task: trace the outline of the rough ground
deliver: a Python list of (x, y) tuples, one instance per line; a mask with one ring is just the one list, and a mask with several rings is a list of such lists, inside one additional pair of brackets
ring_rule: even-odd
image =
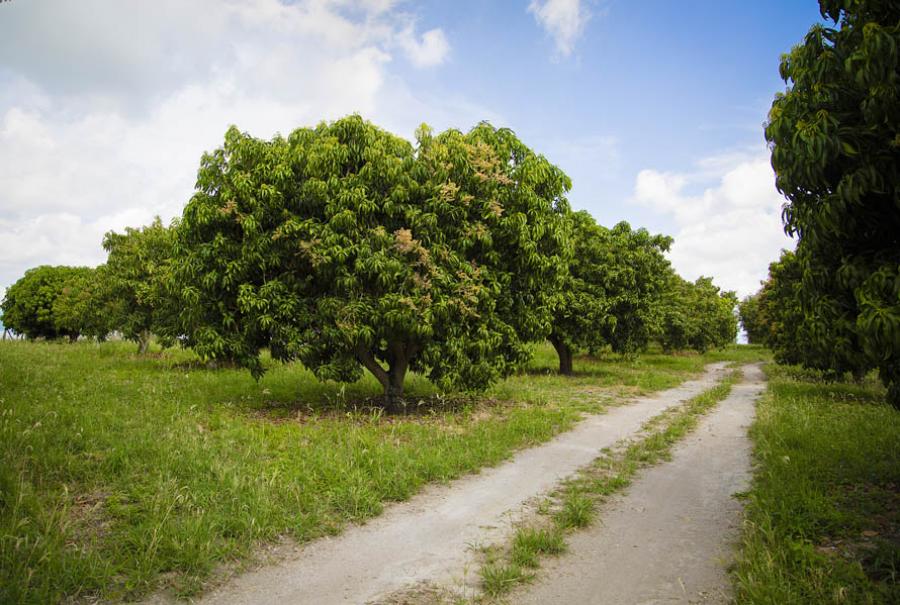
[(352, 527), (336, 538), (317, 540), (299, 549), (292, 559), (242, 575), (201, 599), (199, 603), (222, 605), (283, 603), (320, 605), (369, 602), (422, 582), (464, 586), (475, 578), (473, 546), (495, 543), (508, 537), (511, 522), (528, 501), (551, 490), (559, 481), (599, 456), (600, 450), (637, 431), (647, 419), (706, 390), (723, 375), (725, 363), (709, 365), (703, 378), (585, 419), (576, 428), (543, 445), (520, 452), (509, 462), (443, 486), (432, 486), (410, 500), (388, 508), (382, 516), (363, 526)]
[(510, 602), (518, 604), (602, 604), (713, 603), (728, 602), (728, 582), (726, 567), (733, 555), (733, 543), (738, 537), (741, 505), (732, 495), (749, 488), (750, 466), (750, 445), (746, 430), (753, 417), (755, 401), (763, 390), (763, 376), (758, 366), (744, 366), (745, 380), (701, 422), (696, 431), (675, 447), (671, 461), (644, 471), (623, 496), (613, 501), (600, 514), (600, 525), (572, 535), (569, 554), (556, 560), (541, 572), (542, 581), (511, 597)]

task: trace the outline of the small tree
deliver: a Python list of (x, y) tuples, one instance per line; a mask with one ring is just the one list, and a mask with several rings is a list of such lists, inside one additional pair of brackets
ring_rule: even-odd
[(734, 292), (721, 290), (707, 277), (700, 277), (694, 282), (688, 282), (672, 272), (670, 286), (665, 305), (664, 318), (660, 341), (665, 351), (671, 351), (689, 349), (702, 353), (712, 348), (722, 348), (736, 341), (738, 324), (734, 311), (738, 300)]
[(632, 230), (628, 222), (621, 222), (610, 230), (606, 262), (603, 264), (609, 303), (609, 315), (612, 320), (601, 324), (600, 330), (613, 352), (629, 355), (645, 349), (653, 335), (659, 332), (663, 317), (663, 302), (672, 269), (664, 254), (672, 245), (672, 238), (661, 235), (652, 235), (644, 229)]
[(552, 331), (549, 339), (557, 351), (560, 362), (560, 374), (572, 374), (573, 351), (583, 347), (595, 353), (607, 345), (616, 353), (631, 354), (645, 347), (651, 337), (658, 329), (661, 317), (661, 301), (670, 270), (669, 264), (663, 255), (672, 239), (662, 236), (651, 236), (645, 229), (634, 230), (624, 221), (610, 230), (598, 225), (586, 210), (572, 214), (572, 236), (574, 251), (569, 264), (569, 270), (556, 301)]
[(768, 320), (764, 313), (760, 303), (760, 292), (753, 295), (749, 295), (742, 299), (738, 306), (741, 326), (747, 332), (748, 343), (753, 344), (764, 344), (768, 330)]
[[(823, 371), (826, 375), (833, 378), (849, 372), (859, 377), (872, 367), (867, 361), (852, 329), (853, 317), (847, 310), (833, 304), (834, 299), (824, 295), (823, 291), (812, 292), (803, 287), (803, 259), (793, 252), (784, 251), (779, 260), (770, 264), (768, 277), (759, 294), (760, 313), (767, 318), (766, 344), (773, 350), (776, 362), (786, 364), (801, 364), (807, 367)], [(827, 283), (820, 275), (819, 283)]]
[(550, 298), (566, 265), (567, 176), (522, 144), (511, 131), (481, 124), (466, 134), (453, 130), (434, 136), (425, 126), (418, 131), (416, 147), (354, 116), (312, 129), (297, 129), (288, 139), (258, 140), (230, 128), (223, 148), (204, 156), (198, 178), (198, 191), (187, 206), (178, 231), (177, 282), (183, 286), (184, 317), (197, 351), (206, 357), (231, 356), (258, 375), (262, 370), (257, 351), (268, 344), (275, 359), (299, 359), (321, 379), (355, 380), (364, 368), (377, 378), (390, 402), (401, 396), (407, 370), (419, 370), (440, 386), (479, 388), (511, 370), (527, 356), (526, 342), (546, 338), (550, 330)]
[(115, 313), (115, 307), (110, 299), (103, 267), (95, 268), (75, 268), (63, 283), (59, 294), (53, 302), (52, 311), (54, 322), (59, 332), (67, 334), (78, 334), (103, 340), (111, 330), (111, 320)]
[(29, 270), (17, 282), (7, 289), (4, 299), (0, 306), (4, 326), (30, 339), (67, 337), (73, 341), (80, 334), (75, 327), (58, 324), (54, 313), (54, 303), (62, 293), (67, 280), (88, 269), (63, 266), (40, 266)]
[(112, 320), (114, 327), (122, 333), (125, 338), (137, 342), (139, 354), (145, 353), (149, 345), (151, 334), (157, 325), (171, 323), (172, 308), (164, 294), (167, 283), (173, 251), (173, 231), (162, 224), (158, 216), (150, 225), (139, 229), (127, 228), (123, 234), (109, 232), (104, 236), (103, 247), (108, 251), (108, 259), (103, 274), (111, 297), (115, 304), (116, 313)]

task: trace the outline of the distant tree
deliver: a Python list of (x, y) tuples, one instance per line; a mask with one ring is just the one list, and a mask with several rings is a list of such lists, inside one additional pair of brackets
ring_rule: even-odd
[(572, 374), (573, 353), (580, 348), (596, 352), (607, 346), (616, 353), (630, 354), (642, 349), (658, 329), (661, 318), (661, 300), (671, 269), (663, 254), (669, 247), (672, 239), (662, 236), (652, 236), (642, 229), (632, 230), (628, 223), (623, 222), (610, 229), (598, 225), (588, 212), (572, 213), (574, 251), (569, 264), (569, 270), (556, 302), (552, 331), (549, 339), (558, 353), (561, 374)]
[(115, 314), (114, 302), (110, 300), (104, 272), (105, 266), (98, 268), (75, 268), (62, 284), (61, 289), (52, 306), (53, 320), (59, 332), (66, 334), (77, 334), (103, 340), (112, 329), (112, 319)]
[[(790, 86), (774, 99), (765, 133), (771, 147), (778, 188), (789, 200), (783, 215), (787, 231), (799, 238), (798, 249), (806, 307), (821, 321), (811, 335), (819, 340), (815, 351), (826, 351), (834, 342), (855, 349), (877, 367), (888, 390), (888, 400), (900, 408), (900, 137), (900, 4), (892, 0), (820, 0), (821, 14), (839, 27), (813, 26), (802, 43), (781, 59), (781, 76)], [(860, 368), (850, 352), (840, 354), (836, 360)], [(816, 366), (823, 360), (817, 357), (802, 362)]]
[(672, 270), (669, 262), (664, 255), (672, 245), (672, 238), (661, 235), (652, 235), (644, 229), (632, 230), (628, 222), (620, 222), (609, 231), (609, 244), (604, 272), (609, 304), (608, 314), (611, 320), (599, 325), (600, 330), (613, 352), (629, 355), (645, 349), (652, 337), (659, 332), (663, 320), (664, 298)]
[(760, 311), (767, 319), (766, 344), (772, 349), (777, 362), (785, 364), (799, 364), (824, 372), (827, 377), (836, 378), (848, 371), (859, 377), (871, 367), (861, 350), (851, 326), (853, 321), (845, 309), (829, 304), (826, 298), (815, 292), (811, 292), (803, 286), (804, 261), (797, 253), (784, 251), (779, 260), (770, 264), (768, 277), (759, 294)]
[(158, 216), (150, 225), (137, 229), (128, 227), (123, 234), (109, 232), (104, 236), (103, 247), (109, 253), (103, 274), (117, 313), (112, 319), (114, 327), (127, 339), (137, 342), (139, 353), (146, 352), (155, 326), (172, 324), (175, 304), (165, 294), (170, 274), (174, 240), (173, 230), (163, 225)]
[(564, 216), (569, 211), (564, 195), (571, 183), (564, 173), (521, 143), (511, 131), (480, 124), (466, 134), (452, 130), (434, 136), (425, 126), (418, 131), (416, 147), (354, 116), (310, 129), (298, 129), (288, 137), (262, 141), (230, 128), (223, 147), (202, 158), (197, 192), (187, 206), (178, 231), (177, 281), (182, 287), (184, 325), (189, 326), (195, 349), (206, 357), (230, 356), (260, 375), (259, 349), (268, 345), (275, 359), (299, 359), (321, 379), (356, 380), (364, 367), (380, 382), (390, 403), (402, 395), (406, 371), (415, 369), (443, 387), (481, 388), (510, 371), (528, 355), (527, 342), (547, 338), (551, 323), (550, 301), (570, 254)]
[(5, 296), (0, 306), (4, 326), (30, 339), (41, 338), (51, 339), (65, 337), (74, 340), (80, 333), (75, 327), (58, 325), (54, 313), (54, 303), (62, 293), (67, 280), (88, 269), (63, 266), (40, 266), (26, 271), (24, 276), (7, 289)]
[(671, 351), (691, 349), (701, 353), (713, 348), (721, 348), (736, 341), (738, 324), (735, 309), (737, 298), (733, 291), (722, 291), (707, 277), (700, 277), (694, 282), (687, 281), (672, 272), (664, 309), (664, 316), (660, 339), (664, 350)]
[(749, 344), (765, 344), (768, 331), (768, 319), (762, 310), (760, 302), (760, 292), (753, 295), (749, 295), (742, 299), (738, 306), (739, 310), (740, 323), (747, 334)]

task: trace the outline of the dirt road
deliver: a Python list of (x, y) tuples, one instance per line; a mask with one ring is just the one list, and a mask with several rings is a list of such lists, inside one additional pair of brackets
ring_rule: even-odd
[(730, 396), (702, 421), (697, 430), (676, 446), (672, 461), (644, 471), (623, 496), (610, 503), (600, 514), (600, 524), (571, 536), (569, 553), (543, 569), (539, 583), (510, 598), (510, 602), (524, 605), (585, 604), (647, 605), (661, 603), (719, 603), (728, 601), (728, 582), (726, 566), (733, 556), (733, 545), (739, 534), (740, 505), (732, 494), (748, 489), (750, 473), (750, 445), (746, 430), (754, 415), (754, 402), (764, 388), (761, 370), (756, 366), (745, 366), (744, 382), (734, 387)]
[(366, 525), (350, 528), (337, 538), (318, 540), (303, 547), (294, 559), (244, 574), (198, 601), (207, 605), (224, 605), (286, 603), (323, 605), (368, 602), (420, 582), (431, 581), (445, 585), (464, 584), (475, 576), (473, 546), (502, 541), (510, 532), (510, 520), (529, 500), (551, 490), (559, 480), (594, 460), (600, 450), (637, 431), (647, 419), (704, 391), (724, 374), (724, 364), (711, 364), (702, 378), (582, 421), (576, 428), (541, 446), (522, 451), (508, 462), (444, 486), (432, 486), (408, 501), (389, 507), (386, 512)]

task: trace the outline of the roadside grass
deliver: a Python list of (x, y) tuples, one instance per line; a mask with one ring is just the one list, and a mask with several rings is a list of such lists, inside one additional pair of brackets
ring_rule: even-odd
[(755, 477), (747, 499), (747, 514), (740, 557), (734, 572), (737, 603), (794, 603), (876, 604), (900, 603), (900, 412), (885, 404), (883, 388), (872, 379), (859, 383), (824, 383), (813, 374), (797, 369), (771, 365), (766, 368), (769, 379), (768, 394), (758, 403), (757, 418), (751, 432), (755, 445)]
[(550, 371), (555, 364), (550, 346), (538, 347), (532, 366), (481, 396), (442, 397), (421, 377), (411, 376), (408, 383), (409, 413), (389, 415), (368, 403), (380, 393), (376, 381), (368, 376), (352, 385), (322, 384), (300, 366), (267, 362), (269, 371), (259, 383), (239, 369), (208, 370), (188, 351), (154, 349), (150, 356), (138, 357), (130, 343), (33, 343), (0, 341), (0, 600), (3, 604), (135, 599), (162, 588), (182, 597), (194, 595), (223, 575), (258, 559), (261, 546), (285, 539), (303, 542), (379, 514), (385, 502), (406, 500), (427, 482), (446, 481), (506, 459), (517, 449), (537, 444), (574, 425), (584, 412), (599, 412), (629, 395), (667, 388), (695, 375), (712, 359), (764, 355), (761, 351), (738, 347), (704, 356), (670, 356), (654, 352), (634, 359), (576, 359), (577, 377), (563, 378)]
[(734, 371), (718, 384), (683, 404), (659, 414), (646, 423), (637, 437), (611, 448), (591, 465), (578, 472), (538, 506), (537, 515), (517, 527), (509, 544), (486, 547), (480, 572), (482, 595), (474, 600), (480, 603), (501, 602), (511, 590), (534, 579), (541, 557), (558, 555), (566, 551), (565, 534), (590, 525), (595, 521), (598, 505), (611, 495), (627, 487), (640, 470), (670, 458), (673, 446), (697, 426), (700, 417), (728, 396), (733, 385), (741, 380), (741, 371)]

